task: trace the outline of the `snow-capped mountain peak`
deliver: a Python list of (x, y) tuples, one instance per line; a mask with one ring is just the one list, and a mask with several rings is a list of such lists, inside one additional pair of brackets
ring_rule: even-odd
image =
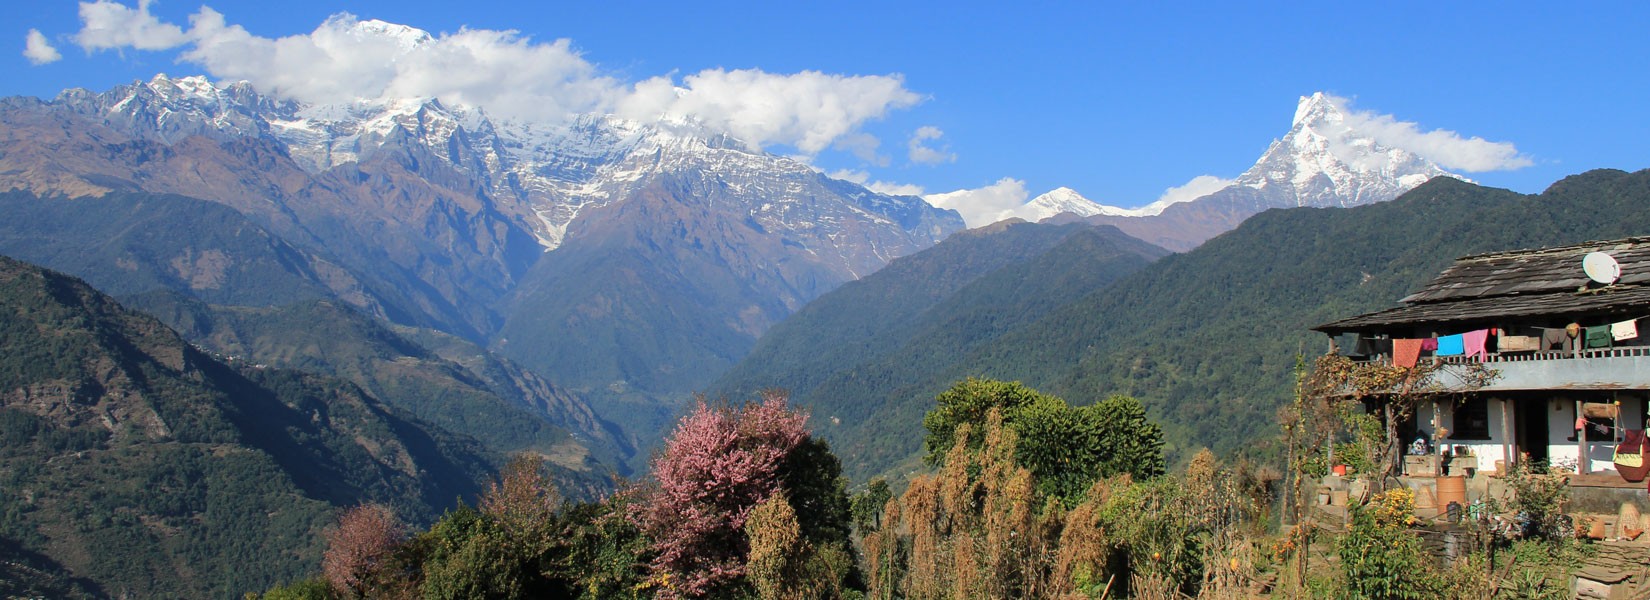
[(1087, 221), (1113, 225), (1136, 237), (1178, 252), (1191, 249), (1212, 237), (1235, 227), (1251, 215), (1273, 208), (1312, 207), (1348, 207), (1390, 200), (1436, 176), (1461, 177), (1412, 152), (1382, 143), (1372, 131), (1380, 123), (1363, 114), (1347, 110), (1342, 99), (1322, 92), (1300, 97), (1287, 134), (1273, 141), (1258, 161), (1235, 180), (1201, 175), (1149, 205), (1133, 209), (1099, 206)]
[(1103, 213), (1105, 207), (1088, 199), (1069, 187), (1061, 187), (1038, 196), (1022, 206), (1015, 216), (1032, 221), (1036, 221), (1064, 213), (1070, 213), (1085, 217)]
[(1299, 126), (1304, 123), (1323, 122), (1344, 122), (1344, 115), (1329, 96), (1321, 92), (1315, 92), (1311, 96), (1299, 98), (1297, 109), (1291, 123), (1292, 128)]
[(1283, 206), (1353, 206), (1388, 200), (1436, 176), (1458, 176), (1407, 150), (1382, 144), (1366, 131), (1360, 131), (1358, 119), (1349, 118), (1332, 96), (1319, 92), (1299, 99), (1290, 130), (1283, 138), (1275, 141), (1255, 164), (1237, 179), (1236, 185), (1262, 191), (1270, 199), (1263, 208)]
[(375, 19), (368, 19), (355, 22), (349, 29), (350, 34), (360, 37), (369, 37), (394, 40), (402, 50), (409, 50), (433, 40), (432, 36), (426, 31), (405, 25), (391, 23)]

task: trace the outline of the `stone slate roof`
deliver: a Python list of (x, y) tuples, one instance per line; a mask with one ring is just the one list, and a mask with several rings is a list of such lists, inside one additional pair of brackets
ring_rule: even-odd
[[(1366, 331), (1388, 327), (1429, 324), (1494, 325), (1499, 320), (1549, 315), (1573, 318), (1584, 316), (1612, 316), (1628, 318), (1650, 315), (1650, 237), (1638, 237), (1543, 249), (1493, 253), (1462, 257), (1420, 290), (1402, 299), (1404, 306), (1348, 318), (1313, 327), (1321, 332)], [(1621, 265), (1621, 277), (1610, 286), (1592, 282), (1582, 270), (1582, 258), (1595, 250), (1610, 254)]]

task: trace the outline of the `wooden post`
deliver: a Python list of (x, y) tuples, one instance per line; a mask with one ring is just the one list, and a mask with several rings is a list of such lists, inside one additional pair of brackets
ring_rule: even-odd
[(1432, 430), (1431, 434), (1435, 453), (1441, 454), (1440, 448), (1444, 437), (1440, 435), (1441, 421), (1441, 403), (1435, 398), (1431, 401), (1432, 411), (1431, 420)]
[[(1503, 464), (1510, 468), (1513, 465), (1515, 460), (1514, 451), (1515, 442), (1512, 436), (1511, 417), (1509, 406), (1512, 401), (1510, 398), (1501, 398), (1501, 402), (1503, 450), (1504, 459)], [(1499, 474), (1505, 476), (1505, 472)]]
[(1590, 470), (1587, 448), (1587, 430), (1583, 408), (1583, 401), (1578, 399), (1575, 403), (1575, 407), (1577, 418), (1577, 422), (1584, 425), (1578, 429), (1576, 434), (1578, 445), (1578, 462), (1577, 464), (1578, 474), (1587, 474)]

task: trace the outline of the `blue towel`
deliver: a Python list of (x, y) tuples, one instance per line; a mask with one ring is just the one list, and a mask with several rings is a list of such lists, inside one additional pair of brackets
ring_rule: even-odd
[(1438, 347), (1434, 354), (1437, 356), (1450, 356), (1465, 355), (1464, 335), (1460, 334), (1455, 335), (1443, 336), (1438, 337)]

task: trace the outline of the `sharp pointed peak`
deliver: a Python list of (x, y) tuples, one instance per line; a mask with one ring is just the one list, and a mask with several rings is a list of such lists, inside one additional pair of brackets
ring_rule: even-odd
[(1342, 119), (1342, 99), (1320, 91), (1308, 96), (1300, 96), (1292, 123), (1292, 127), (1297, 127), (1305, 123), (1317, 122), (1329, 119)]

